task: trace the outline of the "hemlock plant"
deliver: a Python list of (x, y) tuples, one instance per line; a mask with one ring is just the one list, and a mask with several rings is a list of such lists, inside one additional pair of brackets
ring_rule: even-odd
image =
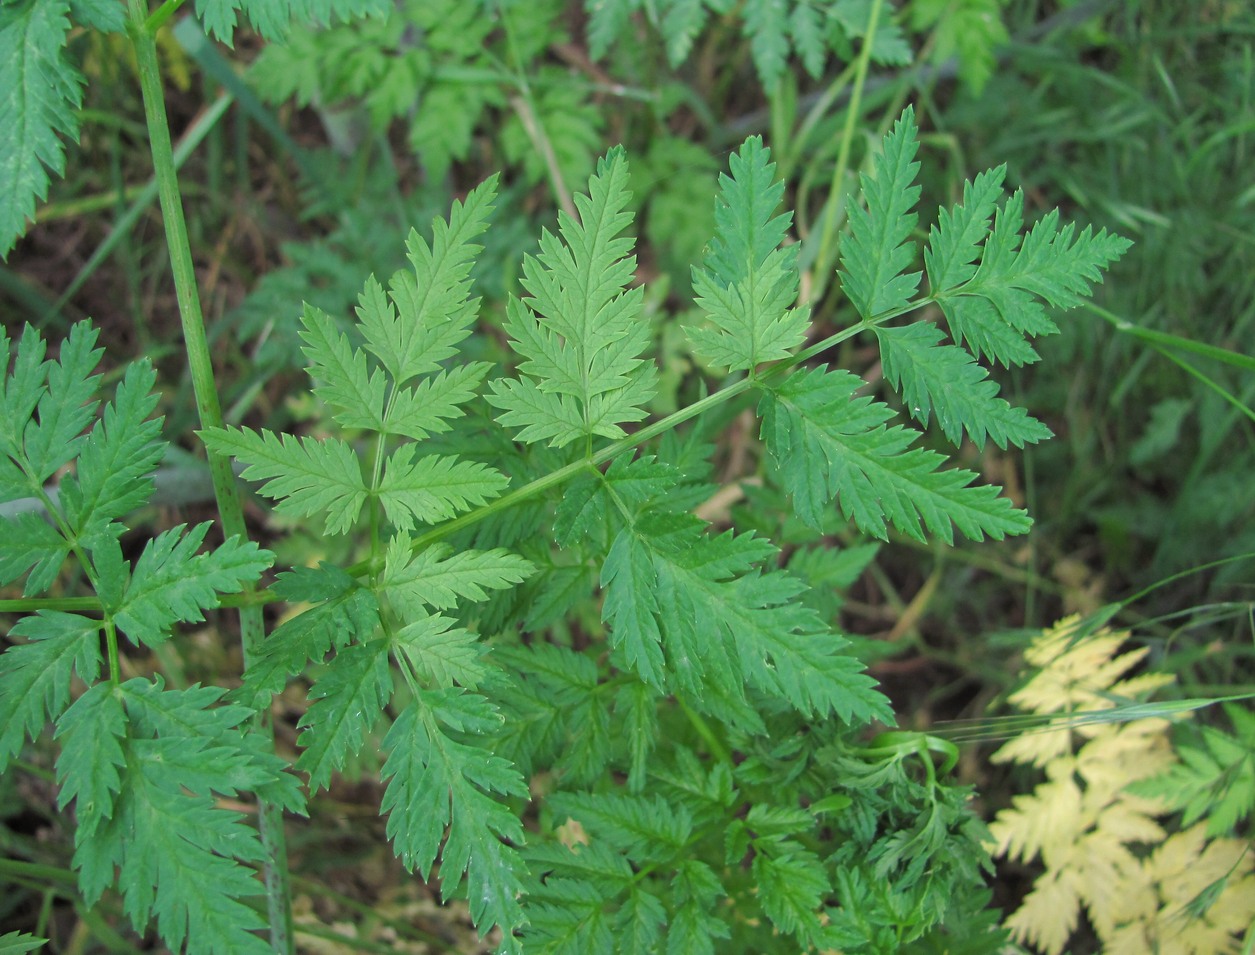
[[(935, 419), (947, 440), (1023, 445), (1049, 436), (1045, 427), (1001, 398), (971, 351), (1009, 363), (1032, 359), (1030, 337), (1053, 330), (1044, 308), (1075, 305), (1127, 243), (1045, 219), (1023, 232), (1020, 195), (1003, 196), (1000, 169), (978, 177), (928, 233), (925, 293), (916, 264), (916, 128), (909, 108), (886, 138), (845, 241), (840, 279), (860, 321), (809, 346), (808, 310), (797, 306), (798, 261), (767, 148), (752, 138), (733, 156), (717, 201), (717, 230), (693, 284), (705, 320), (688, 331), (695, 354), (730, 373), (724, 387), (658, 421), (645, 411), (657, 377), (634, 275), (625, 152), (611, 150), (556, 233), (545, 232), (506, 311), (513, 373), (457, 356), (478, 315), (470, 274), (497, 188), (491, 178), (407, 247), (411, 268), (364, 286), (351, 333), (312, 306), (300, 316), (313, 393), (328, 414), (318, 437), (212, 426), (199, 432), (210, 452), (234, 458), (278, 512), (360, 542), (360, 560), (281, 570), (268, 596), (304, 605), (252, 651), (241, 687), (168, 689), (159, 675), (122, 679), (124, 646), (151, 647), (257, 581), (273, 556), (237, 536), (205, 549), (206, 524), (160, 532), (130, 561), (118, 547), (124, 519), (147, 499), (163, 449), (150, 366), (133, 363), (98, 416), (95, 331), (77, 325), (52, 361), (35, 331), (0, 344), (7, 375), (0, 397), (0, 488), (6, 500), (36, 496), (47, 512), (4, 520), (0, 582), (26, 581), (17, 644), (0, 657), (0, 756), (6, 765), (48, 720), (55, 724), (60, 805), (77, 816), (75, 865), (87, 904), (115, 885), (137, 929), (152, 919), (167, 943), (194, 951), (267, 951), (260, 914), (244, 900), (263, 889), (250, 870), (266, 853), (256, 831), (213, 799), (243, 793), (301, 814), (307, 791), (247, 721), (315, 662), (295, 768), (315, 794), (369, 740), (381, 739), (387, 832), (406, 867), (466, 897), (480, 932), (499, 931), (501, 951), (889, 951), (935, 932), (1001, 938), (981, 916), (984, 830), (916, 733), (863, 743), (867, 726), (894, 715), (840, 633), (798, 599), (805, 585), (778, 565), (776, 545), (752, 532), (713, 531), (692, 509), (707, 493), (703, 453), (675, 436), (678, 425), (731, 401), (756, 408), (773, 473), (801, 520), (817, 526), (831, 506), (871, 536), (1000, 538), (1028, 530), (1027, 514), (931, 449), (853, 374), (815, 361), (837, 343), (861, 334), (878, 343), (886, 376), (920, 425)], [(600, 591), (602, 629), (579, 641), (555, 640), (527, 622), (541, 601), (556, 615)], [(68, 563), (96, 596), (68, 612), (43, 599)], [(954, 343), (918, 312), (939, 305)], [(481, 396), (493, 414), (464, 413)], [(541, 772), (548, 791), (528, 798)], [(88, 689), (71, 700), (75, 675)]]
[[(188, 357), (222, 527), (180, 525), (121, 546), (166, 451), (151, 365), (134, 361), (100, 407), (97, 331), (81, 322), (52, 350), (34, 329), (0, 332), (0, 502), (33, 498), (40, 507), (0, 518), (0, 585), (23, 587), (0, 611), (20, 615), (0, 664), (0, 771), (52, 723), (60, 809), (74, 812), (78, 890), (89, 907), (114, 889), (130, 922), (191, 953), (293, 950), (282, 813), (297, 813), (366, 747), (379, 747), (387, 834), (404, 866), (467, 901), (477, 928), (503, 952), (898, 952), (913, 944), (995, 952), (1005, 939), (983, 885), (989, 836), (948, 774), (955, 756), (939, 739), (894, 730), (891, 706), (766, 535), (712, 527), (696, 511), (714, 492), (702, 426), (730, 410), (754, 410), (766, 453), (766, 478), (805, 525), (830, 528), (834, 511), (870, 537), (1000, 539), (1029, 529), (1028, 515), (920, 439), (934, 420), (944, 442), (1024, 446), (1050, 436), (1045, 426), (1003, 399), (978, 358), (1012, 366), (1036, 361), (1031, 339), (1056, 330), (1046, 311), (1078, 305), (1127, 241), (1062, 224), (1054, 212), (1025, 229), (1021, 194), (1005, 195), (1002, 168), (979, 175), (929, 229), (919, 268), (916, 119), (908, 108), (883, 141), (842, 238), (838, 283), (859, 318), (840, 330), (815, 327), (799, 298), (799, 255), (767, 148), (752, 137), (733, 155), (716, 197), (715, 233), (692, 280), (701, 320), (684, 329), (693, 355), (726, 376), (720, 386), (662, 419), (649, 414), (659, 374), (632, 252), (627, 153), (613, 148), (523, 269), (503, 323), (510, 359), (501, 367), (459, 354), (481, 319), (470, 275), (497, 196), (493, 176), (407, 245), (409, 268), (363, 287), (353, 324), (306, 305), (299, 322), (314, 397), (325, 413), (314, 434), (226, 426), (218, 406), (161, 101), (153, 35), (173, 6), (152, 14), (132, 0), (123, 19), (111, 4), (75, 4), (75, 16), (103, 30), (128, 29), (136, 46)], [(34, 135), (10, 156), (0, 223), (8, 244), (61, 160), (56, 132), (72, 132), (77, 79), (62, 58), (67, 4), (29, 2), (4, 8), (0, 45), (35, 51), (31, 59), (0, 58), (0, 83)], [(146, 652), (225, 603), (238, 608), (245, 667), (240, 685), (169, 688), (159, 674), (125, 677), (127, 647)], [(247, 536), (230, 461), (281, 516), (345, 541), (346, 561), (280, 568), (268, 590), (258, 589), (276, 559)], [(294, 7), (216, 2), (196, 5), (209, 28), (228, 40), (239, 12), (272, 36), (288, 16), (320, 22), (361, 12), (354, 3)], [(874, 344), (904, 414), (872, 396), (864, 379), (823, 359), (855, 336)], [(273, 697), (310, 679), (294, 767), (275, 753), (268, 718)], [(299, 607), (266, 635), (259, 607), (271, 600)], [(257, 799), (257, 828), (218, 799)], [(40, 62), (62, 81), (51, 95), (36, 84)]]

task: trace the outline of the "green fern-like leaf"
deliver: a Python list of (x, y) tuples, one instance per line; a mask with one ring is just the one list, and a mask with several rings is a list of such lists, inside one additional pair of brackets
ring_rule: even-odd
[[(99, 378), (92, 373), (103, 352), (95, 347), (98, 332), (84, 321), (73, 326), (56, 361), (44, 361), (45, 345), (36, 333), (28, 327), (18, 345), (12, 374), (7, 376), (2, 401), (6, 416), (0, 424), (0, 449), (8, 459), (10, 497), (41, 492), (43, 484), (77, 455), (86, 439), (84, 432), (96, 411), (95, 392)], [(0, 329), (0, 355), (7, 373), (11, 345), (6, 331)]]
[(238, 592), (271, 564), (271, 555), (253, 543), (232, 538), (211, 552), (197, 553), (210, 525), (203, 522), (184, 535), (184, 524), (162, 533), (151, 541), (136, 561), (120, 606), (112, 609), (115, 623), (137, 642), (153, 646), (165, 640), (175, 622), (197, 622), (204, 619), (202, 611), (219, 606), (219, 595)]
[(470, 297), (470, 269), (481, 248), (474, 240), (486, 230), (494, 205), (498, 179), (494, 175), (472, 191), (462, 203), (455, 202), (448, 220), (438, 219), (433, 223), (433, 240), (429, 243), (412, 231), (406, 243), (412, 271), (401, 271), (392, 280), (389, 305), (377, 283), (368, 281), (358, 313), (369, 352), (375, 354), (395, 385), (402, 386), (415, 377), (436, 371), (444, 361), (456, 354), (456, 347), (469, 333), (478, 311), (478, 300)]
[(118, 520), (147, 501), (153, 490), (151, 475), (162, 459), (166, 446), (161, 437), (162, 419), (149, 418), (156, 405), (155, 372), (145, 360), (129, 366), (115, 396), (83, 443), (73, 478), (63, 481), (62, 490), (69, 522), (81, 542), (90, 547), (109, 539), (115, 539), (126, 529)]
[(918, 218), (913, 210), (921, 191), (914, 181), (920, 165), (914, 160), (918, 147), (913, 109), (908, 107), (884, 141), (883, 150), (875, 157), (872, 175), (863, 174), (861, 178), (866, 207), (852, 206), (849, 213), (850, 231), (842, 246), (842, 288), (867, 322), (884, 314), (904, 310), (918, 286), (920, 273), (906, 271), (915, 262), (916, 248), (909, 238)]
[(648, 684), (666, 686), (673, 680), (682, 690), (702, 697), (712, 685), (733, 700), (743, 700), (743, 681), (808, 713), (835, 713), (845, 720), (864, 720), (887, 715), (883, 701), (855, 659), (842, 652), (847, 642), (829, 631), (814, 613), (794, 600), (805, 586), (785, 572), (761, 572), (759, 565), (774, 554), (774, 547), (750, 534), (706, 537), (701, 521), (689, 515), (652, 511), (644, 513), (616, 535), (602, 573), (606, 596), (603, 612), (611, 626), (611, 643), (622, 656), (624, 668), (635, 670)]
[(422, 611), (423, 605), (440, 610), (452, 609), (462, 599), (476, 601), (486, 599), (489, 590), (501, 590), (517, 585), (533, 572), (534, 566), (525, 559), (500, 548), (487, 551), (466, 550), (455, 553), (446, 545), (434, 545), (412, 555), (405, 537), (395, 537), (388, 550), (383, 581), (390, 598), (403, 618)]
[(28, 0), (0, 5), (0, 88), (6, 92), (0, 98), (0, 258), (6, 257), (34, 212), (35, 199), (45, 199), (49, 183), (48, 170), (59, 176), (64, 172), (65, 153), (61, 137), (78, 138), (77, 110), (81, 104), (83, 77), (65, 56), (70, 4), (67, 0)]
[(774, 164), (769, 163), (769, 152), (757, 137), (749, 139), (731, 161), (732, 177), (721, 176), (721, 194), (716, 206), (717, 234), (706, 257), (704, 269), (694, 271), (694, 289), (698, 304), (710, 315), (710, 327), (690, 329), (689, 334), (695, 353), (713, 365), (738, 370), (751, 370), (763, 362), (786, 357), (804, 339), (809, 319), (805, 310), (790, 308), (797, 296), (796, 247), (779, 248), (792, 216), (773, 214), (783, 192), (783, 184), (773, 182)]
[(388, 457), (377, 491), (377, 497), (394, 526), (403, 531), (411, 530), (417, 523), (434, 524), (496, 497), (508, 483), (504, 476), (494, 469), (480, 463), (435, 455), (415, 459), (416, 444), (405, 444)]
[(910, 5), (911, 22), (916, 29), (932, 29), (931, 58), (936, 64), (957, 57), (959, 64), (959, 78), (978, 94), (990, 79), (996, 64), (995, 51), (1009, 39), (1002, 17), (1001, 4), (996, 0), (923, 0)]
[(824, 868), (817, 856), (799, 845), (784, 843), (789, 846), (784, 852), (773, 845), (756, 853), (752, 867), (753, 876), (759, 888), (759, 898), (764, 910), (775, 926), (782, 932), (817, 940), (822, 928), (818, 916), (824, 898), (831, 890)]
[(0, 518), (0, 534), (4, 534), (5, 546), (0, 552), (0, 585), (6, 585), (29, 573), (24, 590), (25, 595), (31, 596), (44, 592), (51, 585), (70, 551), (70, 543), (38, 513), (28, 512), (13, 518)]
[(503, 952), (521, 951), (514, 933), (525, 921), (519, 898), (525, 869), (516, 847), (523, 844), (523, 830), (518, 817), (490, 795), (527, 796), (527, 787), (515, 767), (481, 748), (454, 738), (455, 733), (481, 734), (498, 726), (501, 718), (484, 697), (453, 690), (424, 692), (400, 714), (382, 743), (389, 754), (381, 773), (387, 782), (382, 808), (389, 813), (387, 829), (404, 864), (427, 878), (439, 849), (444, 896), (450, 897), (465, 874), (470, 912), (481, 932), (496, 924), (504, 931)]
[(965, 432), (980, 447), (988, 434), (1000, 448), (1010, 443), (1018, 447), (1050, 438), (1053, 433), (1021, 408), (1014, 407), (998, 396), (998, 385), (988, 378), (988, 374), (963, 347), (943, 344), (943, 334), (930, 322), (919, 322), (906, 326), (876, 326), (875, 333), (879, 343), (885, 378), (901, 394), (913, 417), (926, 427), (933, 412), (945, 436), (954, 444), (959, 444)]
[(498, 420), (505, 426), (520, 428), (519, 439), (530, 443), (545, 440), (558, 447), (597, 436), (620, 438), (625, 434), (620, 424), (644, 419), (643, 403), (653, 395), (656, 373), (652, 365), (639, 357), (649, 343), (648, 326), (640, 318), (641, 289), (625, 290), (635, 268), (630, 239), (619, 236), (632, 219), (627, 209), (627, 161), (621, 148), (606, 155), (589, 184), (589, 195), (576, 197), (579, 220), (560, 214), (560, 238), (545, 232), (539, 257), (525, 259), (523, 283), (531, 298), (511, 301), (505, 326), (523, 360), (519, 366), (520, 378), (494, 381), (488, 401), (503, 411)]
[(1101, 280), (1102, 270), (1128, 250), (1129, 240), (1102, 230), (1095, 234), (1088, 226), (1078, 234), (1073, 224), (1060, 226), (1058, 210), (1051, 210), (1022, 237), (1023, 195), (1018, 191), (996, 211), (992, 228), (984, 242), (978, 267), (972, 273), (974, 221), (987, 221), (990, 199), (979, 190), (953, 216), (952, 223), (962, 219), (973, 224), (965, 228), (949, 227), (945, 218), (930, 237), (929, 247), (934, 263), (948, 259), (954, 264), (929, 269), (934, 297), (942, 308), (955, 341), (968, 343), (974, 351), (1010, 365), (1036, 360), (1036, 355), (1023, 337), (1056, 333), (1057, 328), (1045, 308), (1067, 309), (1076, 306), (1092, 293), (1092, 286)]
[(195, 11), (209, 33), (230, 46), (240, 16), (244, 17), (264, 37), (277, 41), (285, 37), (292, 23), (326, 26), (335, 22), (384, 13), (387, 6), (377, 0), (291, 0), (285, 3), (277, 3), (272, 0), (196, 0)]
[(203, 433), (205, 444), (218, 453), (231, 456), (247, 464), (243, 474), (244, 478), (265, 480), (260, 493), (277, 501), (278, 512), (307, 517), (325, 513), (327, 534), (344, 534), (351, 529), (367, 499), (368, 491), (357, 454), (349, 444), (337, 439), (316, 440), (266, 432), (258, 433), (249, 428), (229, 427)]
[(275, 766), (260, 767), (233, 728), (250, 714), (244, 707), (213, 708), (223, 691), (209, 688), (178, 691), (163, 690), (161, 684), (138, 679), (116, 686), (98, 684), (77, 700), (60, 722), (58, 732), (63, 744), (57, 767), (63, 807), (73, 800), (80, 819), (74, 861), (86, 902), (93, 905), (105, 889), (116, 884), (123, 894), (125, 912), (137, 928), (143, 928), (154, 915), (161, 935), (171, 947), (197, 953), (269, 951), (269, 944), (253, 932), (265, 926), (258, 912), (240, 899), (261, 893), (261, 886), (248, 866), (264, 856), (256, 831), (243, 823), (241, 815), (216, 807), (212, 793), (236, 794), (238, 782), (274, 775)]
[[(1183, 740), (1175, 747), (1180, 760), (1155, 777), (1135, 783), (1130, 790), (1134, 795), (1159, 800), (1174, 810), (1183, 812), (1182, 827), (1188, 827), (1206, 818), (1206, 832), (1209, 837), (1229, 836), (1237, 830), (1242, 821), (1255, 812), (1255, 755), (1248, 743), (1217, 728), (1205, 725), (1182, 732)], [(1242, 713), (1235, 719), (1251, 723), (1248, 714)]]
[(341, 768), (350, 753), (357, 751), (367, 733), (378, 719), (392, 690), (392, 681), (388, 666), (388, 644), (381, 640), (369, 640), (347, 646), (338, 652), (334, 661), (317, 681), (310, 693), (311, 705), (300, 720), (302, 752), (296, 763), (297, 768), (309, 773), (311, 790), (327, 786), (333, 770)]
[(89, 684), (98, 679), (101, 665), (100, 623), (80, 615), (46, 610), (19, 621), (10, 631), (12, 635), (28, 638), (30, 642), (13, 646), (0, 657), (0, 771), (19, 752), (26, 738), (37, 735), (48, 720), (60, 717), (69, 702), (71, 682), (73, 674)]
[(836, 496), (843, 511), (862, 531), (885, 539), (888, 523), (915, 539), (924, 540), (925, 529), (948, 542), (952, 540), (951, 523), (972, 540), (1023, 533), (1031, 526), (1028, 516), (988, 486), (971, 486), (976, 474), (958, 469), (940, 470), (945, 458), (935, 452), (911, 447), (919, 433), (901, 426), (886, 426), (894, 411), (868, 397), (855, 397), (864, 382), (852, 374), (820, 368), (792, 374), (782, 385), (767, 390), (761, 403), (762, 433), (800, 518), (818, 528), (823, 508)]
[(273, 588), (277, 596), (288, 601), (314, 603), (312, 607), (277, 626), (250, 663), (243, 685), (232, 693), (233, 699), (252, 708), (260, 708), (310, 661), (321, 661), (330, 649), (344, 647), (357, 635), (372, 635), (379, 625), (378, 600), (350, 575), (325, 563), (321, 568), (298, 568), (279, 576)]
[[(366, 349), (353, 348), (322, 311), (307, 307), (302, 317), (305, 351), (318, 384), (314, 391), (332, 407), (334, 416), (344, 427), (369, 429), (381, 438), (395, 436), (415, 439), (448, 429), (447, 421), (462, 414), (460, 405), (474, 396), (474, 386), (487, 369), (481, 362), (432, 374), (454, 355), (476, 315), (478, 301), (470, 297), (469, 267), (480, 248), (473, 240), (485, 229), (495, 194), (495, 177), (476, 188), (446, 221), (437, 220), (431, 245), (413, 232), (408, 241), (410, 269), (396, 273), (387, 294), (373, 277), (367, 280), (357, 309)], [(230, 427), (207, 430), (201, 435), (210, 448), (246, 463), (243, 477), (265, 481), (260, 493), (277, 501), (277, 511), (305, 517), (325, 513), (328, 534), (346, 533), (354, 527), (368, 501), (381, 507), (396, 529), (407, 531), (422, 523), (435, 523), (496, 496), (506, 485), (505, 477), (485, 465), (448, 456), (418, 456), (416, 443), (401, 444), (389, 452), (367, 482), (356, 448), (341, 438), (315, 439)], [(368, 352), (380, 363), (372, 369)]]

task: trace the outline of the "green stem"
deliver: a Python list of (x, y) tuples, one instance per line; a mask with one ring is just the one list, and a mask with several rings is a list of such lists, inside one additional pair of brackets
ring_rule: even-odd
[[(135, 49), (151, 149), (180, 314), (184, 342), (201, 428), (224, 426), (204, 324), (188, 236), (184, 218), (164, 99), (154, 36), (163, 14), (176, 8), (179, 0), (170, 0), (149, 23), (145, 0), (128, 0), (128, 30)], [(282, 812), (278, 806), (259, 797), (259, 830), (265, 854), (263, 865), (272, 950), (280, 955), (292, 953), (292, 919)], [(225, 537), (248, 539), (238, 490), (228, 458), (209, 451), (208, 462)], [(239, 611), (245, 667), (259, 649), (265, 635), (260, 607), (245, 604)], [(274, 740), (268, 714), (258, 713), (252, 730)]]
[(116, 628), (111, 618), (106, 618), (103, 625), (104, 630), (109, 671), (109, 679), (116, 686), (121, 683), (121, 670)]
[(850, 100), (831, 182), (830, 191), (819, 242), (819, 250), (814, 264), (811, 302), (821, 302), (835, 264), (832, 246), (835, 239), (840, 210), (844, 204), (843, 182), (848, 167), (851, 146), (865, 86), (881, 8), (883, 0), (872, 0), (867, 29), (856, 65)]

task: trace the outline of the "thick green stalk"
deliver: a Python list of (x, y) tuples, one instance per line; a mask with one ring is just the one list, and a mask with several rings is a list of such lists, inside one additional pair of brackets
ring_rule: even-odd
[[(214, 377), (182, 205), (165, 107), (155, 40), (155, 26), (149, 22), (145, 0), (128, 0), (128, 30), (135, 48), (151, 148), (183, 332), (185, 346), (201, 427), (223, 427), (223, 419)], [(288, 955), (292, 952), (292, 922), (282, 810), (263, 799), (259, 799), (259, 830), (266, 856), (263, 864), (272, 947), (277, 954)], [(228, 459), (211, 451), (207, 458), (225, 536), (248, 539), (239, 493)], [(260, 606), (246, 605), (239, 609), (244, 658), (246, 666), (265, 638)], [(267, 714), (257, 714), (254, 731), (274, 739)]]

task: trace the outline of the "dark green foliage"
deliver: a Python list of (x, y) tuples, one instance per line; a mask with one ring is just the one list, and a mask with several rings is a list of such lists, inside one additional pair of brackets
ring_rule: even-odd
[[(261, 891), (250, 867), (264, 856), (257, 832), (236, 813), (217, 808), (212, 796), (253, 792), (293, 812), (303, 812), (304, 797), (283, 761), (239, 728), (254, 712), (244, 706), (217, 706), (225, 691), (219, 688), (166, 689), (161, 678), (118, 679), (119, 632), (137, 646), (161, 644), (176, 623), (201, 621), (223, 596), (252, 585), (271, 560), (271, 554), (234, 538), (203, 552), (208, 524), (175, 527), (152, 538), (133, 562), (124, 559), (118, 541), (126, 517), (152, 493), (151, 476), (164, 452), (159, 419), (154, 420), (153, 371), (145, 361), (132, 364), (96, 420), (96, 333), (84, 324), (73, 329), (56, 362), (44, 359), (44, 342), (27, 327), (0, 395), (8, 411), (0, 444), (4, 501), (31, 495), (43, 502), (50, 524), (36, 514), (0, 519), (0, 537), (19, 545), (4, 553), (5, 583), (27, 576), (26, 594), (35, 595), (50, 589), (71, 551), (98, 596), (88, 614), (46, 609), (20, 620), (10, 632), (22, 641), (0, 656), (1, 769), (51, 720), (62, 748), (57, 763), (60, 808), (75, 807), (75, 861), (85, 902), (94, 904), (108, 887), (121, 889), (126, 914), (139, 930), (152, 918), (171, 946), (188, 945), (188, 952), (269, 950), (252, 931), (265, 923), (242, 899)], [(55, 499), (44, 482), (69, 464), (75, 471), (62, 477)], [(0, 331), (0, 355), (8, 372), (12, 341)], [(71, 703), (71, 682), (77, 676), (89, 689)]]
[[(515, 362), (503, 373), (462, 357), (480, 314), (470, 275), (494, 208), (496, 178), (477, 187), (424, 237), (410, 233), (406, 266), (383, 283), (367, 278), (351, 328), (307, 305), (298, 332), (323, 421), (312, 435), (230, 426), (200, 432), (209, 450), (235, 458), (281, 516), (318, 521), (354, 557), (281, 572), (273, 595), (303, 605), (251, 654), (241, 688), (166, 689), (160, 678), (119, 679), (117, 633), (150, 648), (260, 577), (272, 555), (234, 539), (203, 551), (207, 525), (162, 531), (128, 562), (118, 541), (126, 514), (147, 500), (162, 451), (147, 364), (132, 365), (97, 418), (94, 332), (74, 330), (52, 363), (34, 332), (24, 334), (4, 385), (0, 472), (7, 497), (38, 496), (56, 525), (16, 517), (0, 568), (34, 594), (48, 588), (72, 551), (96, 594), (91, 615), (43, 610), (12, 630), (24, 641), (0, 657), (6, 761), (50, 719), (57, 727), (62, 804), (77, 810), (76, 865), (89, 904), (116, 880), (136, 927), (152, 918), (168, 944), (260, 951), (260, 919), (242, 900), (260, 887), (249, 868), (264, 857), (257, 834), (212, 799), (247, 792), (297, 813), (305, 803), (294, 776), (242, 724), (311, 667), (296, 764), (317, 794), (368, 745), (381, 748), (387, 832), (403, 865), (428, 879), (438, 863), (443, 896), (465, 895), (479, 931), (500, 930), (502, 951), (793, 951), (806, 947), (892, 952), (972, 913), (984, 866), (983, 833), (961, 790), (938, 778), (927, 745), (859, 747), (864, 728), (895, 716), (806, 581), (846, 580), (872, 556), (864, 547), (835, 562), (802, 550), (783, 568), (778, 546), (755, 530), (714, 529), (693, 511), (711, 495), (709, 445), (676, 429), (693, 414), (756, 397), (764, 441), (797, 515), (814, 528), (832, 523), (831, 502), (864, 533), (1001, 538), (1028, 529), (1028, 517), (969, 471), (952, 469), (850, 372), (803, 364), (811, 316), (798, 306), (798, 257), (768, 151), (755, 137), (733, 155), (714, 207), (715, 234), (693, 283), (704, 317), (685, 329), (692, 352), (738, 376), (671, 418), (649, 421), (658, 377), (634, 266), (627, 152), (614, 148), (522, 269), (522, 297), (510, 296), (503, 325)], [(996, 207), (997, 173), (971, 185), (969, 203), (942, 216), (925, 261), (934, 290), (920, 296), (914, 229), (916, 128), (909, 110), (884, 141), (844, 248), (842, 283), (881, 349), (888, 379), (924, 426), (935, 414), (947, 438), (1021, 445), (1045, 437), (1045, 429), (998, 397), (973, 356), (929, 323), (888, 324), (935, 301), (984, 301), (1015, 336), (1045, 331), (1024, 317), (1077, 303), (1124, 245), (1044, 219), (1022, 238), (1015, 199)], [(193, 892), (197, 873), (211, 873), (213, 891)], [(65, 467), (55, 502), (44, 485)], [(74, 675), (90, 689), (70, 703)], [(556, 628), (574, 611), (581, 627)]]

